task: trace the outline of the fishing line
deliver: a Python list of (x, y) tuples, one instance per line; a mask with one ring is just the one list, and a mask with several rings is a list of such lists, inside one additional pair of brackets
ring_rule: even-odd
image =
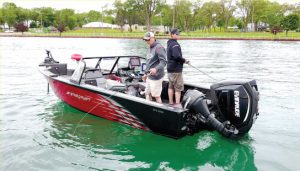
[(192, 65), (189, 63), (188, 64), (188, 65), (200, 72), (205, 75), (217, 82), (218, 81), (220, 81), (216, 79), (203, 71), (202, 71), (196, 67)]
[[(73, 133), (74, 136), (75, 134), (77, 129), (80, 124), (88, 114), (98, 106), (104, 102), (104, 100), (102, 100), (102, 101), (93, 107), (92, 109), (85, 113), (85, 114), (80, 120), (77, 124)], [(112, 97), (113, 96), (117, 93), (119, 92), (117, 90), (116, 92), (107, 97), (108, 98)]]

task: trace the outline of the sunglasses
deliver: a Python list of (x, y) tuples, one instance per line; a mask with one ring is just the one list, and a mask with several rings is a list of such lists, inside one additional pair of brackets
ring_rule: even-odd
[(149, 39), (142, 39), (147, 42), (151, 40)]

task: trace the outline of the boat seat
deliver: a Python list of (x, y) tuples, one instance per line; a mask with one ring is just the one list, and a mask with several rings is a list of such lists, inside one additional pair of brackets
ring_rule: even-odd
[(113, 91), (123, 92), (126, 91), (126, 86), (123, 84), (117, 81), (108, 79), (106, 81), (106, 88)]
[(85, 77), (84, 75), (85, 80), (85, 84), (88, 84), (104, 88), (106, 87), (106, 80), (101, 71), (94, 69), (90, 69), (92, 70), (86, 70), (85, 73)]
[(90, 69), (88, 70), (86, 70), (85, 73), (85, 79), (94, 79), (103, 77), (102, 71), (101, 73), (100, 70)]
[(126, 86), (132, 86), (136, 88), (142, 90), (140, 91), (144, 91), (146, 86), (146, 83), (144, 82), (133, 82), (135, 83), (130, 83)]

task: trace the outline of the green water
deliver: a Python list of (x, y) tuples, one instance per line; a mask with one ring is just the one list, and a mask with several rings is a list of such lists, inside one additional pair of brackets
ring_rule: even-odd
[[(78, 122), (82, 117), (83, 114), (61, 102), (57, 102), (51, 109), (53, 115), (51, 129), (56, 128), (48, 133), (49, 135), (56, 140), (64, 142), (64, 143), (52, 144), (57, 148), (67, 148), (76, 155), (76, 151), (80, 149), (85, 153), (92, 153), (90, 157), (95, 158), (93, 162), (98, 161), (94, 167), (98, 169), (102, 169), (107, 168), (102, 164), (109, 162), (107, 167), (114, 170), (134, 168), (147, 168), (151, 170), (167, 168), (172, 168), (176, 170), (182, 168), (191, 168), (189, 169), (215, 167), (223, 168), (227, 170), (255, 170), (253, 152), (252, 148), (247, 144), (252, 141), (248, 136), (239, 142), (233, 141), (228, 141), (216, 133), (206, 132), (178, 140), (171, 139), (161, 136), (152, 134), (98, 118), (93, 116), (87, 116), (74, 134), (74, 130)], [(91, 158), (86, 158), (86, 161), (73, 164), (79, 167), (85, 166), (89, 168), (91, 163)], [(109, 161), (113, 159), (119, 162)], [(64, 141), (70, 141), (69, 143)]]
[[(142, 40), (102, 39), (70, 39), (48, 38), (0, 38), (0, 162), (0, 170), (231, 170), (281, 170), (300, 170), (298, 163), (300, 156), (299, 106), (300, 98), (299, 84), (300, 80), (300, 42), (231, 41), (181, 41), (184, 55), (192, 61), (194, 65), (219, 80), (226, 78), (232, 79), (239, 78), (257, 78), (260, 94), (260, 115), (247, 136), (237, 141), (227, 139), (214, 132), (205, 131), (176, 140), (132, 128), (124, 125), (86, 114), (75, 109), (60, 101), (51, 90), (48, 95), (45, 80), (37, 70), (37, 66), (45, 56), (44, 49), (50, 49), (57, 60), (68, 62), (70, 67), (77, 65), (70, 58), (71, 53), (80, 53), (86, 56), (113, 55), (145, 55), (146, 47)], [(186, 67), (184, 71), (185, 81), (204, 85), (210, 85), (212, 80), (190, 68)], [(166, 40), (161, 40), (165, 46)]]

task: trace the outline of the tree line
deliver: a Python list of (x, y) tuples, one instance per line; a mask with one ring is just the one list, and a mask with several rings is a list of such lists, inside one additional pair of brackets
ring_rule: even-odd
[(187, 32), (196, 30), (209, 31), (214, 31), (218, 28), (226, 32), (229, 26), (236, 26), (240, 29), (247, 31), (247, 24), (253, 23), (254, 30), (258, 31), (262, 23), (267, 24), (269, 28), (286, 31), (286, 33), (290, 30), (295, 30), (300, 28), (300, 4), (281, 4), (267, 0), (232, 0), (206, 1), (200, 0), (196, 1), (182, 0), (174, 0), (174, 4), (167, 4), (165, 0), (128, 0), (124, 1), (118, 0), (114, 1), (113, 8), (104, 10), (99, 7), (99, 11), (92, 10), (88, 12), (81, 13), (77, 13), (72, 9), (66, 9), (58, 10), (48, 7), (28, 9), (18, 7), (13, 3), (5, 2), (0, 9), (0, 26), (6, 23), (9, 27), (13, 27), (17, 28), (21, 25), (30, 22), (30, 28), (47, 27), (51, 26), (57, 28), (59, 31), (70, 30), (90, 22), (100, 21), (118, 25), (122, 28), (127, 23), (130, 27), (131, 32), (133, 24), (145, 25), (147, 30), (151, 30), (151, 25), (162, 25), (171, 28), (175, 27)]

